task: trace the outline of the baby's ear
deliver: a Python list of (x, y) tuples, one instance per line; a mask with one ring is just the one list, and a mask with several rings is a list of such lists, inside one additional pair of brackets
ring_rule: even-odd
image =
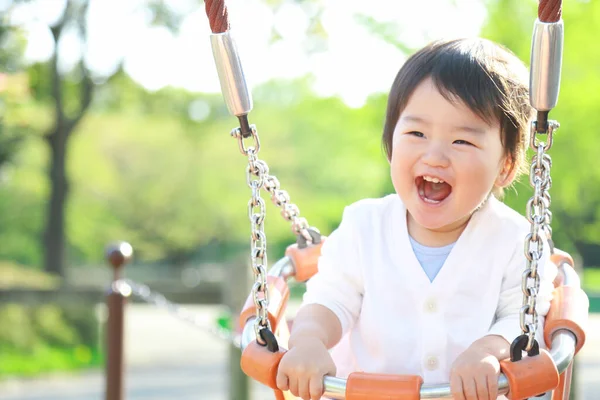
[(503, 188), (508, 186), (512, 183), (515, 178), (517, 171), (516, 164), (510, 156), (507, 156), (503, 162), (503, 167), (498, 175), (495, 182), (495, 186), (498, 187)]

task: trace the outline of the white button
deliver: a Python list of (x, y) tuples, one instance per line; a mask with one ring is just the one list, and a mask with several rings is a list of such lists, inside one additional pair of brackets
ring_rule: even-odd
[(435, 301), (436, 300), (430, 299), (426, 301), (425, 306), (425, 311), (428, 312), (432, 313), (437, 311), (437, 305)]
[(427, 358), (426, 363), (426, 368), (431, 371), (436, 370), (438, 367), (439, 362), (438, 361), (437, 357), (433, 356), (431, 356)]

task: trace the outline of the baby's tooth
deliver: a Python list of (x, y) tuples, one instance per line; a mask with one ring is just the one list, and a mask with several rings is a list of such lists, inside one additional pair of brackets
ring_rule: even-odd
[(444, 183), (444, 181), (440, 179), (433, 177), (428, 176), (424, 176), (423, 179), (430, 182), (435, 183)]

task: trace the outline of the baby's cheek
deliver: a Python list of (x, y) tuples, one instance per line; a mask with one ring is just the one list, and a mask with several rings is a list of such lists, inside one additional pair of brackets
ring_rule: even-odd
[(479, 162), (479, 160), (475, 160), (471, 162), (464, 162), (460, 164), (459, 168), (455, 168), (455, 173), (457, 173), (457, 180), (462, 183), (462, 190), (473, 195), (487, 195), (487, 192), (492, 189), (496, 178), (495, 172), (489, 168), (483, 163)]
[(410, 174), (410, 170), (406, 164), (399, 162), (393, 162), (391, 165), (391, 179), (394, 187), (397, 193), (406, 192), (409, 188), (410, 183), (410, 179), (408, 178)]

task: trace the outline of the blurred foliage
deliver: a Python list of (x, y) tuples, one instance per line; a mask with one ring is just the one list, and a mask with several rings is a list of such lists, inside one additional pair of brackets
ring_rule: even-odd
[[(26, 73), (6, 75), (2, 100), (7, 111), (0, 122), (0, 156), (4, 162), (0, 162), (0, 243), (0, 259), (10, 260), (27, 265), (39, 265), (41, 258), (41, 250), (39, 240), (41, 233), (44, 197), (46, 186), (42, 164), (37, 171), (29, 171), (24, 165), (29, 157), (37, 157), (36, 153), (31, 153), (32, 146), (38, 148), (41, 144), (39, 132), (45, 127), (44, 114), (37, 111), (42, 111), (42, 106), (31, 97)], [(38, 191), (40, 195), (32, 196), (32, 191)]]
[[(98, 90), (93, 111), (83, 119), (77, 135), (73, 139), (68, 166), (72, 181), (72, 197), (68, 213), (68, 236), (73, 261), (80, 263), (101, 261), (103, 245), (116, 238), (125, 238), (133, 244), (139, 257), (146, 260), (166, 259), (175, 262), (194, 256), (204, 248), (218, 245), (225, 249), (232, 243), (247, 243), (247, 201), (251, 193), (245, 183), (246, 159), (239, 153), (236, 142), (228, 136), (235, 123), (229, 115), (220, 95), (191, 94), (181, 90), (166, 89), (150, 94), (135, 84), (122, 72)], [(382, 96), (375, 97), (362, 109), (350, 109), (338, 99), (321, 99), (311, 94), (306, 79), (293, 82), (273, 82), (255, 90), (255, 101), (261, 104), (251, 117), (259, 129), (263, 145), (260, 155), (266, 162), (310, 222), (327, 232), (336, 225), (343, 206), (365, 195), (378, 196), (387, 179), (386, 162), (381, 156), (379, 136), (385, 100)], [(39, 206), (44, 201), (47, 191), (43, 175), (47, 155), (40, 140), (34, 138), (23, 147), (17, 165), (0, 194), (6, 196), (6, 210), (20, 208), (19, 212), (0, 213), (0, 218), (8, 218), (6, 236), (20, 230), (41, 228)], [(40, 259), (24, 256), (40, 252), (34, 251), (35, 235), (24, 234), (11, 237), (20, 243), (0, 250), (4, 257), (26, 264), (34, 264)], [(271, 209), (266, 231), (278, 252), (294, 239), (288, 224)], [(50, 107), (33, 102), (26, 111), (35, 117), (40, 130), (49, 122)]]
[(0, 17), (0, 73), (12, 73), (21, 69), (23, 53), (26, 45), (26, 41), (23, 36), (18, 27), (12, 26), (5, 22), (6, 15)]
[(22, 102), (26, 100), (27, 90), (27, 81), (23, 80), (19, 81), (9, 80), (7, 74), (16, 72), (22, 67), (22, 57), (26, 42), (18, 28), (4, 23), (0, 23), (0, 94), (0, 139), (0, 183), (4, 173), (3, 168), (9, 163), (23, 140), (25, 135), (28, 131), (28, 125), (26, 121), (22, 120), (17, 120), (10, 122), (5, 121), (7, 112), (18, 112), (19, 106)]
[[(600, 100), (600, 48), (596, 41), (600, 26), (600, 2), (571, 0), (563, 3), (563, 15), (565, 34), (560, 94), (557, 107), (550, 112), (550, 118), (559, 121), (561, 126), (554, 138), (554, 143), (550, 152), (553, 161), (552, 168), (553, 184), (551, 188), (554, 237), (557, 245), (568, 251), (582, 254), (588, 265), (600, 265), (600, 170), (597, 166), (598, 147), (596, 136), (600, 116), (597, 111)], [(537, 2), (514, 0), (488, 0), (489, 20), (481, 35), (507, 46), (526, 62), (530, 63), (532, 25), (537, 15)], [(517, 192), (508, 196), (506, 202), (518, 210), (525, 210), (525, 205), (532, 191), (526, 178), (517, 187)]]
[(99, 329), (95, 314), (90, 308), (79, 305), (64, 307), (48, 304), (37, 306), (25, 306), (11, 303), (0, 305), (0, 351), (2, 355), (2, 361), (0, 365), (0, 377), (15, 375), (32, 375), (57, 370), (67, 370), (90, 366), (99, 366), (101, 362), (99, 343)]
[[(88, 111), (92, 101), (95, 87), (104, 79), (113, 75), (119, 68), (102, 77), (96, 76), (86, 63), (85, 50), (89, 43), (88, 22), (90, 1), (70, 0), (52, 4), (60, 13), (55, 22), (39, 18), (40, 14), (48, 12), (48, 2), (33, 2), (29, 4), (16, 0), (8, 0), (4, 6), (9, 11), (2, 15), (12, 29), (12, 13), (21, 15), (21, 24), (25, 25), (45, 21), (46, 27), (52, 36), (52, 47), (50, 60), (32, 71), (35, 95), (38, 100), (47, 101), (53, 106), (51, 123), (42, 133), (48, 148), (48, 164), (47, 168), (49, 193), (45, 198), (47, 205), (45, 216), (44, 231), (42, 235), (43, 267), (45, 271), (64, 277), (67, 264), (66, 252), (66, 209), (70, 194), (69, 188), (70, 180), (66, 168), (68, 150), (72, 134)], [(147, 0), (134, 5), (133, 14), (146, 14), (148, 26), (162, 26), (176, 34), (185, 16), (201, 5), (197, 3), (189, 3), (187, 7), (172, 7), (164, 0)], [(69, 31), (76, 34), (72, 37), (81, 47), (75, 63), (67, 68), (61, 68), (61, 62), (66, 54), (73, 53), (74, 48), (66, 49), (61, 45), (65, 40)], [(111, 27), (105, 24), (105, 37)]]
[[(137, 94), (135, 89), (115, 91), (101, 113), (92, 115), (84, 121), (81, 134), (74, 140), (71, 162), (81, 167), (70, 171), (76, 183), (71, 212), (84, 212), (69, 220), (78, 222), (69, 226), (78, 231), (70, 237), (79, 239), (72, 244), (89, 259), (97, 252), (99, 231), (106, 241), (116, 236), (129, 238), (142, 257), (149, 259), (166, 258), (175, 263), (181, 255), (191, 256), (198, 248), (224, 242), (244, 242), (248, 235), (246, 213), (250, 192), (245, 183), (246, 159), (239, 153), (236, 142), (228, 136), (233, 122), (227, 113), (220, 96), (193, 95), (168, 91), (140, 94), (137, 107), (124, 114), (120, 105), (114, 112), (114, 104), (130, 104)], [(386, 174), (383, 160), (379, 159), (379, 134), (376, 121), (382, 117), (371, 113), (382, 108), (368, 106), (361, 110), (350, 110), (338, 99), (319, 99), (307, 93), (305, 81), (271, 84), (257, 90), (255, 98), (261, 105), (250, 117), (259, 130), (263, 145), (259, 156), (268, 162), (271, 169), (311, 223), (327, 231), (336, 225), (341, 206), (358, 198), (366, 191), (374, 196), (379, 192)], [(293, 241), (287, 223), (274, 212), (267, 222), (267, 233), (272, 239), (271, 243)], [(203, 121), (193, 122), (187, 115), (192, 107), (201, 107), (209, 113)], [(341, 132), (353, 134), (340, 141)], [(356, 148), (367, 150), (357, 155)], [(336, 149), (335, 157), (330, 153), (332, 148)]]
[(50, 289), (54, 289), (58, 287), (60, 283), (57, 278), (42, 271), (29, 268), (24, 268), (24, 266), (11, 262), (0, 261), (0, 289), (7, 289), (16, 287), (21, 288)]
[[(69, 145), (67, 165), (71, 182), (67, 216), (68, 255), (72, 265), (100, 264), (105, 243), (121, 238), (133, 244), (138, 262), (166, 262), (174, 264), (230, 259), (248, 251), (249, 227), (247, 204), (250, 194), (245, 175), (247, 162), (228, 133), (238, 124), (228, 113), (220, 95), (187, 92), (173, 87), (149, 93), (134, 82), (121, 69), (96, 89), (92, 106), (80, 123)], [(386, 100), (386, 94), (373, 95), (362, 108), (350, 108), (337, 98), (320, 98), (311, 91), (311, 76), (295, 80), (270, 82), (253, 89), (255, 107), (249, 119), (259, 130), (262, 145), (260, 155), (310, 223), (327, 235), (338, 224), (344, 206), (361, 198), (379, 196), (392, 192), (387, 164), (380, 143)], [(600, 252), (596, 253), (600, 239), (600, 169), (594, 167), (597, 150), (594, 139), (600, 92), (600, 47), (595, 44), (595, 33), (600, 27), (600, 2), (565, 1), (564, 14), (566, 30), (563, 73), (559, 105), (550, 115), (562, 123), (553, 147), (552, 192), (553, 227), (557, 244), (566, 250), (581, 252), (592, 265), (600, 265)], [(45, 174), (49, 154), (40, 135), (52, 126), (52, 112), (46, 63), (28, 66), (24, 73), (7, 75), (6, 96), (20, 99), (6, 104), (5, 122), (11, 126), (26, 125), (32, 134), (24, 136), (9, 166), (0, 167), (0, 258), (37, 268), (41, 263), (40, 235), (43, 229), (43, 208), (49, 195)], [(489, 20), (481, 35), (505, 44), (528, 63), (532, 25), (536, 15), (535, 1), (488, 0)], [(269, 204), (266, 226), (271, 261), (275, 260), (295, 238), (275, 207)], [(507, 202), (523, 213), (531, 191), (526, 180), (507, 196)], [(358, 20), (385, 40), (393, 39), (394, 27), (368, 19)], [(319, 15), (321, 8), (318, 2), (306, 2), (307, 11)], [(161, 2), (156, 2), (155, 22), (165, 22), (160, 13)], [(67, 95), (76, 99), (76, 94), (66, 90)], [(274, 0), (274, 8), (283, 3)]]
[(28, 376), (33, 377), (45, 373), (63, 371), (76, 371), (84, 368), (99, 367), (103, 364), (103, 357), (99, 350), (91, 349), (86, 346), (79, 345), (73, 348), (58, 348), (46, 346), (39, 346), (25, 354), (23, 352), (15, 350), (5, 350), (2, 354), (2, 363), (0, 363), (0, 379), (7, 377), (8, 378), (16, 376), (23, 377)]
[(582, 285), (585, 290), (590, 293), (594, 293), (596, 296), (600, 296), (600, 267), (597, 266), (593, 268), (586, 268), (583, 275), (582, 280)]

